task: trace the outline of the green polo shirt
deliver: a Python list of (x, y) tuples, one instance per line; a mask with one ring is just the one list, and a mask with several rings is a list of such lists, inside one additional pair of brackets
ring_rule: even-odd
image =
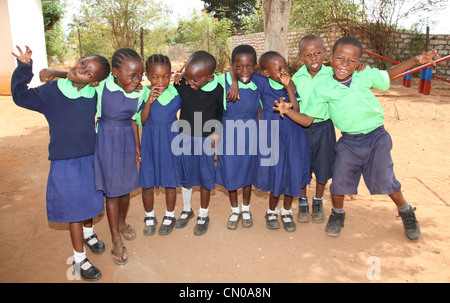
[[(299, 102), (300, 109), (300, 113), (305, 113), (305, 110), (308, 105), (314, 106), (315, 102), (310, 97), (313, 88), (319, 83), (327, 79), (333, 72), (332, 68), (327, 66), (322, 65), (322, 67), (317, 74), (313, 78), (308, 71), (306, 65), (304, 65), (293, 75), (292, 80), (296, 87), (298, 93), (301, 99)], [(325, 118), (321, 119), (318, 118), (314, 119), (313, 123), (322, 122), (325, 120), (329, 119), (329, 115), (326, 115)]]
[(354, 71), (352, 81), (350, 87), (345, 86), (334, 79), (332, 74), (326, 79), (317, 84), (313, 89), (311, 93), (310, 99), (315, 100), (314, 105), (309, 104), (305, 110), (305, 114), (312, 117), (323, 119), (329, 114), (335, 126), (343, 132), (351, 134), (365, 134), (370, 132), (384, 124), (384, 116), (381, 104), (372, 92), (372, 87), (385, 92), (390, 86), (390, 79), (387, 71), (381, 71), (375, 68), (366, 67), (366, 69), (358, 73)]

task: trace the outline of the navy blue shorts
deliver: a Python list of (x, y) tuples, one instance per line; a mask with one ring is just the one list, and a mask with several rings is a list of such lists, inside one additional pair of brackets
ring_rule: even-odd
[(311, 124), (309, 127), (303, 128), (309, 147), (310, 171), (312, 177), (312, 172), (314, 172), (317, 182), (325, 185), (332, 176), (335, 159), (335, 151), (336, 137), (334, 125), (330, 119), (325, 121)]
[(393, 163), (390, 151), (392, 148), (392, 141), (388, 132), (382, 126), (367, 134), (350, 135), (342, 132), (342, 136), (337, 143), (335, 148), (336, 152), (336, 158), (332, 183), (330, 186), (330, 193), (336, 195), (356, 194), (361, 175), (363, 175), (365, 183), (371, 194), (392, 194), (400, 191), (401, 185), (395, 177), (393, 169)]

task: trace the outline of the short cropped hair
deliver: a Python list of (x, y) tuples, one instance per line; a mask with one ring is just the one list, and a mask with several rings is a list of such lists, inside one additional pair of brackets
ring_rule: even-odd
[(319, 41), (323, 48), (323, 42), (321, 38), (317, 35), (313, 34), (309, 34), (305, 36), (299, 41), (298, 45), (299, 49), (303, 43), (308, 41), (315, 40)]
[(196, 51), (189, 57), (186, 63), (186, 67), (188, 65), (200, 65), (207, 69), (209, 74), (213, 75), (216, 69), (216, 60), (214, 56), (209, 53), (205, 51)]
[(248, 54), (253, 56), (255, 64), (257, 63), (257, 55), (255, 50), (252, 46), (244, 44), (243, 45), (239, 45), (234, 48), (231, 55), (231, 59), (232, 65), (235, 61), (237, 56), (241, 54)]
[(260, 69), (263, 70), (267, 69), (267, 62), (272, 58), (276, 56), (280, 56), (280, 57), (284, 58), (279, 52), (273, 51), (268, 51), (261, 55), (259, 62)]
[(360, 56), (362, 52), (362, 45), (360, 41), (356, 38), (352, 36), (346, 36), (337, 40), (334, 45), (332, 53), (334, 54), (338, 46), (342, 44), (343, 45), (351, 45), (358, 48), (360, 52)]

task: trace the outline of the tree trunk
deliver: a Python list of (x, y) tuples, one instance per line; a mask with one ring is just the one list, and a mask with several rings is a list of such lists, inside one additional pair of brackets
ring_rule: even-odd
[(292, 0), (263, 0), (264, 31), (265, 35), (265, 52), (270, 50), (280, 52), (285, 58), (288, 62), (288, 29)]

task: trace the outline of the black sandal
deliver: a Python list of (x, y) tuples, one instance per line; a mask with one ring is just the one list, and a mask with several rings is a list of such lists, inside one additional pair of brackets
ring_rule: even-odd
[(87, 258), (86, 258), (79, 263), (73, 263), (73, 267), (76, 273), (80, 274), (80, 275), (83, 280), (91, 282), (100, 279), (102, 276), (101, 271), (93, 265), (91, 264)]

